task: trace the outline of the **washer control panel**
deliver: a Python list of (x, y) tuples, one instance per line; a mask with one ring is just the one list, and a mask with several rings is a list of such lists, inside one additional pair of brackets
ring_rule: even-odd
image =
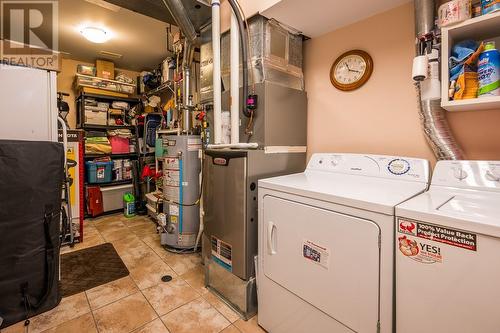
[(429, 172), (429, 164), (428, 160), (405, 157), (378, 155), (350, 154), (333, 154), (320, 153), (313, 154), (309, 162), (306, 170), (319, 170), (329, 172), (341, 173), (406, 180), (428, 182), (430, 177)]
[(481, 188), (493, 190), (500, 190), (500, 161), (438, 161), (435, 168), (432, 179), (432, 185), (466, 188)]

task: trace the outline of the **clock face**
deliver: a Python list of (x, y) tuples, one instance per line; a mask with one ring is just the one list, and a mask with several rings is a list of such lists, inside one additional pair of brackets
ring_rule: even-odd
[(369, 78), (373, 70), (373, 61), (369, 54), (361, 50), (352, 50), (343, 54), (336, 59), (330, 70), (330, 79), (332, 84), (338, 89), (344, 91), (348, 91), (356, 89), (362, 86)]
[(360, 80), (363, 76), (366, 70), (366, 62), (361, 56), (355, 55), (350, 55), (340, 60), (335, 67), (334, 72), (335, 79), (340, 83), (345, 85), (352, 84)]

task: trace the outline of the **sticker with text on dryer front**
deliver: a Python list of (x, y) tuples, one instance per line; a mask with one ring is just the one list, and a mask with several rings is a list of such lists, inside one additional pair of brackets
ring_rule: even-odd
[(319, 245), (315, 243), (308, 240), (304, 240), (302, 244), (302, 252), (304, 258), (320, 265), (323, 267), (328, 269), (330, 252), (327, 248)]
[(401, 233), (453, 246), (472, 251), (477, 251), (477, 235), (469, 232), (426, 223), (408, 218), (398, 218), (398, 231)]
[(432, 245), (413, 238), (406, 235), (402, 236), (398, 237), (398, 245), (400, 253), (409, 258), (415, 261), (426, 264), (442, 263), (443, 259), (441, 252), (441, 247)]

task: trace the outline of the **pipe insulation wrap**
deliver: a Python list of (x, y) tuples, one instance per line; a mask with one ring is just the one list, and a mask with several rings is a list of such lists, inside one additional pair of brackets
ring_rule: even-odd
[(230, 37), (230, 83), (231, 105), (230, 109), (231, 113), (230, 119), (231, 123), (231, 144), (239, 143), (239, 109), (240, 105), (239, 86), (239, 46), (238, 23), (236, 15), (232, 12), (231, 16)]
[(212, 16), (212, 37), (213, 59), (213, 84), (214, 114), (214, 143), (217, 144), (221, 143), (222, 139), (222, 121), (221, 98), (222, 89), (221, 86), (221, 57), (220, 34), (220, 0), (211, 0)]

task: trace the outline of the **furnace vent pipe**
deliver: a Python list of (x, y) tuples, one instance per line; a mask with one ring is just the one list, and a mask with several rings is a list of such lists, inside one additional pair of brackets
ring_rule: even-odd
[[(464, 154), (456, 142), (447, 122), (445, 111), (441, 106), (440, 91), (434, 91), (432, 87), (439, 87), (439, 84), (426, 84), (433, 80), (439, 80), (439, 76), (431, 76), (424, 79), (430, 81), (416, 81), (415, 85), (417, 100), (419, 114), (426, 139), (438, 160), (455, 160), (464, 159)], [(434, 41), (434, 0), (414, 0), (415, 20), (415, 29), (417, 45), (417, 56), (429, 56), (432, 51), (432, 45)], [(433, 96), (422, 99), (422, 95)], [(439, 66), (435, 62), (433, 66)], [(427, 89), (424, 94), (423, 89)], [(438, 61), (437, 56), (435, 61)], [(447, 62), (447, 59), (442, 60)]]
[(231, 144), (239, 143), (239, 121), (240, 123), (239, 114), (240, 101), (239, 90), (239, 46), (238, 22), (234, 11), (231, 15), (230, 38), (230, 83), (231, 105), (230, 109), (231, 129)]
[(221, 57), (220, 34), (220, 0), (211, 0), (212, 16), (212, 37), (213, 59), (213, 84), (214, 114), (214, 144), (221, 144), (222, 119), (221, 100), (222, 87), (221, 89)]
[(189, 16), (181, 0), (163, 0), (164, 5), (167, 7), (175, 21), (178, 26), (184, 35), (191, 44), (197, 45), (199, 41), (199, 38), (193, 25), (189, 18)]

